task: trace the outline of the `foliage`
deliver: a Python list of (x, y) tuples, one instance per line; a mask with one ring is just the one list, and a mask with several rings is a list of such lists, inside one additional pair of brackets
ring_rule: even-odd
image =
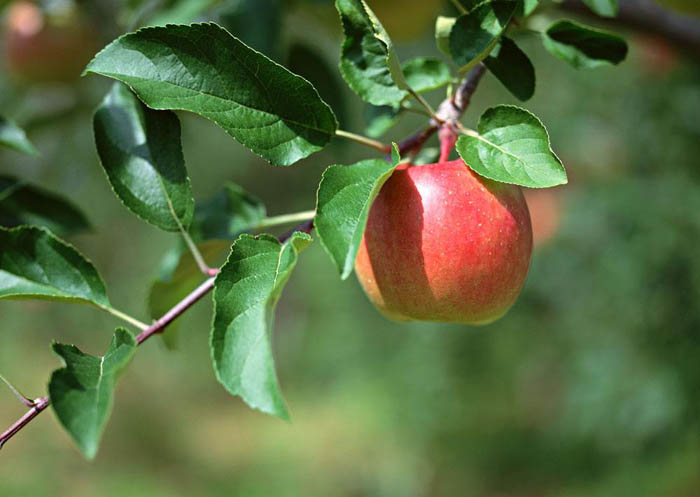
[[(161, 274), (150, 290), (149, 311), (154, 320), (173, 311), (183, 312), (201, 297), (196, 288), (213, 289), (214, 313), (210, 343), (213, 368), (221, 385), (252, 407), (289, 420), (274, 361), (272, 327), (276, 305), (304, 249), (311, 243), (310, 224), (279, 238), (255, 231), (277, 225), (260, 200), (237, 185), (227, 185), (214, 198), (196, 204), (185, 164), (178, 111), (187, 111), (212, 121), (243, 146), (274, 165), (291, 166), (324, 149), (334, 137), (348, 137), (391, 156), (363, 160), (347, 166), (329, 165), (320, 180), (313, 219), (320, 241), (344, 280), (351, 274), (371, 204), (405, 152), (414, 161), (423, 143), (404, 151), (339, 129), (337, 116), (310, 81), (272, 60), (274, 46), (261, 47), (267, 56), (216, 22), (188, 22), (217, 8), (219, 2), (172, 3), (144, 20), (138, 10), (149, 6), (134, 1), (127, 11), (141, 28), (119, 36), (96, 55), (84, 71), (116, 80), (94, 113), (93, 124), (97, 153), (112, 189), (126, 207), (143, 220), (166, 231), (180, 232), (184, 240), (163, 257)], [(383, 124), (372, 123), (372, 136), (388, 131), (405, 111), (424, 113), (431, 126), (461, 133), (456, 150), (475, 172), (494, 181), (541, 188), (564, 184), (568, 180), (562, 164), (552, 150), (544, 124), (528, 110), (502, 104), (484, 111), (475, 131), (464, 126), (458, 119), (436, 112), (421, 94), (448, 87), (448, 103), (466, 95), (466, 71), (482, 63), (518, 100), (529, 100), (535, 92), (535, 66), (510, 36), (539, 5), (535, 1), (495, 0), (467, 2), (459, 16), (438, 18), (436, 36), (439, 51), (450, 57), (452, 65), (431, 55), (402, 61), (388, 33), (365, 0), (337, 0), (335, 4), (343, 30), (339, 69), (346, 83), (367, 105), (382, 107)], [(69, 201), (11, 178), (0, 178), (0, 221), (10, 229), (0, 227), (0, 299), (32, 298), (87, 303), (111, 313), (147, 333), (159, 333), (164, 330), (137, 321), (111, 306), (104, 283), (92, 263), (57, 235), (66, 236), (87, 228), (85, 217)], [(66, 366), (54, 372), (49, 387), (50, 400), (59, 420), (88, 458), (94, 457), (111, 409), (114, 386), (138, 346), (130, 331), (118, 328), (104, 356), (89, 356), (73, 346), (53, 345)], [(580, 69), (619, 63), (627, 56), (627, 46), (619, 36), (570, 21), (557, 21), (541, 34), (545, 49)], [(31, 155), (37, 152), (22, 130), (11, 121), (0, 119), (0, 145)], [(588, 2), (596, 12), (612, 16), (617, 4), (613, 2)], [(215, 15), (229, 26), (237, 25), (234, 7)], [(228, 249), (231, 253), (218, 271), (207, 266)], [(254, 5), (239, 8), (251, 20)]]

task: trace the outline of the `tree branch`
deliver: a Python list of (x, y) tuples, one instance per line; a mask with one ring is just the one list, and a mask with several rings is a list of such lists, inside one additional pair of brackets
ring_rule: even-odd
[[(418, 151), (431, 136), (442, 126), (453, 126), (465, 111), (485, 71), (485, 66), (481, 63), (474, 67), (467, 78), (458, 88), (452, 97), (444, 100), (440, 105), (437, 112), (437, 117), (441, 120), (442, 124), (432, 118), (428, 127), (401, 141), (399, 145), (400, 154), (404, 154), (411, 151)], [(218, 272), (217, 268), (208, 271), (210, 277), (158, 320), (141, 332), (136, 339), (138, 346), (154, 335), (160, 333), (171, 323), (188, 309), (200, 300), (214, 288), (215, 276)], [(17, 421), (10, 428), (0, 435), (0, 448), (24, 427), (50, 405), (49, 397), (42, 397), (35, 400), (31, 408)], [(308, 219), (277, 238), (281, 243), (285, 242), (297, 231), (309, 233), (314, 229), (314, 219)]]
[[(457, 89), (451, 98), (446, 98), (440, 105), (437, 111), (437, 115), (445, 125), (452, 125), (460, 119), (467, 108), (475, 91), (485, 72), (486, 68), (483, 63), (479, 63), (472, 69), (467, 77)], [(437, 132), (441, 124), (435, 120), (431, 120), (430, 125), (399, 142), (399, 153), (403, 155), (409, 152), (418, 152), (431, 136)]]
[(662, 7), (651, 0), (619, 0), (619, 14), (614, 18), (607, 18), (599, 17), (584, 4), (582, 0), (565, 0), (559, 5), (564, 10), (591, 17), (610, 24), (621, 25), (646, 34), (654, 34), (662, 37), (693, 58), (700, 60), (700, 24), (699, 20)]

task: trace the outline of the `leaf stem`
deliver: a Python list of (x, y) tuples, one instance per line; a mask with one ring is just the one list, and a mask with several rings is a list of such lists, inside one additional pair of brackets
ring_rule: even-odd
[(339, 129), (337, 129), (335, 133), (337, 137), (342, 137), (380, 151), (386, 153), (390, 150), (390, 146), (382, 143), (378, 141), (364, 136), (349, 132)]
[(452, 0), (452, 2), (455, 7), (460, 13), (462, 15), (467, 14), (469, 11), (463, 6), (459, 0)]
[(211, 269), (207, 264), (204, 258), (189, 234), (178, 220), (178, 225), (180, 229), (180, 232), (185, 242), (197, 265), (201, 272), (206, 275), (210, 274)]
[(432, 119), (434, 119), (437, 123), (441, 124), (443, 121), (436, 113), (430, 105), (421, 95), (411, 88), (409, 86), (408, 90), (411, 95), (419, 102), (428, 113)]
[(17, 390), (4, 376), (0, 375), (0, 380), (5, 383), (12, 392), (25, 406), (30, 407), (34, 407), (34, 402), (30, 399)]
[(127, 314), (112, 307), (99, 307), (109, 313), (138, 328), (142, 330), (146, 329), (150, 326), (146, 324)]
[(274, 226), (313, 219), (317, 213), (314, 209), (300, 212), (264, 218), (256, 227), (256, 230), (258, 230)]

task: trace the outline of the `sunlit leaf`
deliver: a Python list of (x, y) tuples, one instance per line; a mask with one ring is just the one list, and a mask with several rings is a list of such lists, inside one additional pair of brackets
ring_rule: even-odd
[(469, 167), (482, 176), (497, 181), (529, 187), (548, 187), (567, 183), (566, 173), (563, 166), (551, 149), (548, 133), (537, 117), (525, 110), (514, 106), (500, 105), (486, 110), (479, 120), (478, 127), (479, 136), (462, 136), (458, 139), (456, 148), (459, 154)]
[(334, 134), (337, 126), (335, 116), (310, 83), (249, 47), (215, 23), (146, 28), (122, 36), (103, 49), (89, 64), (86, 71), (112, 77), (129, 85), (144, 103), (154, 109), (187, 110), (212, 120), (237, 140), (275, 165), (289, 165), (323, 148)]
[(51, 377), (48, 388), (52, 406), (59, 420), (74, 440), (81, 452), (89, 459), (93, 459), (96, 455), (101, 437), (111, 413), (115, 386), (118, 378), (129, 363), (137, 346), (135, 338), (126, 329), (118, 328), (115, 332), (109, 347), (104, 356), (96, 357), (82, 353), (76, 346), (56, 343), (52, 345), (53, 351), (65, 362), (65, 367), (54, 372)]
[(436, 43), (439, 50), (445, 55), (450, 56), (450, 44), (449, 46), (450, 33), (457, 19), (458, 18), (452, 17), (438, 16), (436, 20), (435, 33)]
[(347, 83), (363, 100), (374, 105), (388, 105), (396, 107), (407, 94), (405, 82), (394, 47), (386, 31), (364, 0), (336, 0), (336, 7), (340, 15), (345, 37), (341, 49), (340, 71)]
[(324, 173), (319, 186), (317, 197), (317, 213), (315, 219), (315, 227), (322, 245), (337, 267), (343, 279), (347, 278), (352, 272), (357, 254), (364, 232), (371, 205), (383, 185), (393, 172), (400, 160), (396, 146), (393, 147), (391, 163), (381, 159), (369, 159), (347, 166), (337, 165), (329, 166)]
[(0, 228), (0, 299), (41, 299), (85, 303), (89, 303), (102, 308), (110, 307), (104, 283), (92, 264), (73, 247), (42, 228), (26, 226), (9, 229)]
[(211, 336), (211, 351), (213, 364), (217, 378), (230, 393), (241, 396), (246, 403), (252, 407), (289, 420), (288, 410), (281, 393), (275, 369), (271, 339), (275, 305), (297, 261), (298, 253), (311, 242), (311, 237), (306, 234), (297, 232), (286, 243), (281, 243), (274, 237), (264, 234), (259, 236), (241, 235), (233, 245), (227, 261), (216, 278), (214, 293), (214, 318)]

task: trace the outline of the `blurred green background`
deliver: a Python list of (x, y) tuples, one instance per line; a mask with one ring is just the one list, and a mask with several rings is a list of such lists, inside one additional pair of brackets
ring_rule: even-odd
[[(304, 253), (279, 304), (274, 339), (279, 374), (292, 414), (291, 425), (249, 409), (216, 383), (209, 359), (210, 298), (182, 318), (179, 350), (171, 353), (157, 339), (141, 349), (119, 385), (113, 414), (96, 461), (87, 464), (49, 411), (41, 415), (0, 452), (0, 496), (383, 496), (627, 496), (692, 497), (700, 493), (700, 64), (659, 37), (615, 27), (630, 43), (629, 57), (620, 67), (578, 72), (543, 51), (537, 35), (522, 30), (515, 38), (534, 61), (538, 78), (537, 95), (525, 105), (547, 124), (555, 149), (567, 167), (571, 184), (529, 197), (538, 240), (528, 280), (519, 301), (503, 319), (485, 327), (417, 323), (399, 324), (385, 320), (368, 302), (354, 278), (342, 283), (318, 242)], [(24, 126), (42, 154), (36, 158), (0, 150), (0, 174), (12, 174), (70, 197), (86, 212), (95, 230), (70, 239), (99, 269), (117, 306), (147, 321), (146, 299), (161, 258), (178, 240), (139, 221), (114, 197), (98, 162), (92, 136), (91, 113), (111, 83), (93, 76), (68, 83), (26, 84), (0, 68), (0, 112)], [(365, 125), (365, 105), (343, 85), (336, 68), (341, 33), (333, 6), (327, 1), (182, 1), (179, 5), (211, 4), (193, 19), (215, 19), (253, 46), (311, 80), (337, 113), (343, 128), (362, 133)], [(208, 121), (182, 113), (184, 154), (197, 199), (206, 199), (226, 181), (235, 181), (264, 200), (271, 215), (313, 208), (319, 176), (326, 166), (373, 156), (369, 150), (336, 140), (323, 151), (289, 168), (270, 167)], [(91, 308), (50, 303), (1, 301), (0, 306), (0, 372), (31, 396), (44, 395), (48, 376), (60, 363), (48, 350), (52, 340), (74, 343), (94, 355), (104, 350), (118, 321)], [(400, 56), (438, 55), (431, 31), (435, 14), (452, 12), (448, 1), (369, 1), (397, 43)], [(81, 2), (81, 12), (95, 31), (96, 48), (144, 20), (186, 20), (192, 11), (155, 9), (132, 2), (104, 1)], [(486, 75), (463, 122), (472, 124), (484, 109), (497, 103), (517, 103), (492, 76)], [(13, 423), (25, 410), (4, 387), (0, 391), (0, 429)], [(410, 114), (382, 138), (398, 140), (421, 126), (423, 117)], [(534, 28), (568, 14), (546, 8), (531, 21)], [(55, 0), (46, 6), (57, 11), (71, 5)], [(428, 97), (436, 105), (445, 94), (439, 90)]]

